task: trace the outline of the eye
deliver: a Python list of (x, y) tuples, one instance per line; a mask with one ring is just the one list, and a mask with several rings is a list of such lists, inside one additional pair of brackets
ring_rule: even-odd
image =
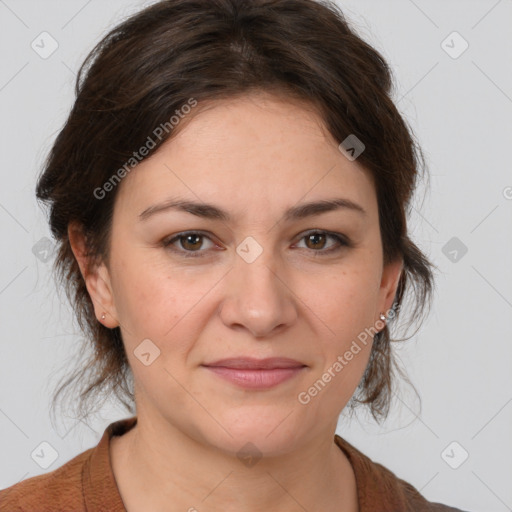
[[(178, 234), (169, 239), (165, 239), (161, 242), (163, 247), (184, 257), (203, 257), (208, 250), (200, 250), (203, 246), (204, 240), (208, 240), (211, 244), (210, 248), (215, 245), (206, 233), (192, 231)], [(318, 256), (328, 255), (341, 250), (352, 245), (349, 239), (344, 235), (317, 230), (314, 230), (301, 237), (300, 241), (305, 240), (306, 245), (306, 249), (310, 249), (311, 252), (318, 253)], [(329, 248), (325, 250), (326, 241), (330, 238), (337, 242)], [(181, 248), (172, 247), (179, 243)]]
[[(324, 231), (311, 231), (301, 238), (301, 241), (305, 239), (306, 247), (314, 252), (316, 252), (320, 255), (324, 255), (339, 251), (343, 248), (351, 246), (350, 241), (343, 235), (331, 233)], [(337, 243), (327, 249), (324, 249), (326, 242), (328, 238), (334, 239)]]
[[(185, 257), (202, 257), (204, 252), (199, 250), (203, 243), (203, 239), (212, 240), (204, 234), (200, 232), (186, 232), (177, 235), (172, 238), (162, 242), (163, 246), (171, 251), (179, 253)], [(171, 247), (178, 241), (182, 248), (182, 250), (173, 248)]]

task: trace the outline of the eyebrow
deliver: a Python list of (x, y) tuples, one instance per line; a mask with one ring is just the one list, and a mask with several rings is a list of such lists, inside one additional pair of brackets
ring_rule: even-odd
[[(183, 211), (205, 219), (220, 220), (225, 222), (229, 222), (233, 219), (228, 212), (215, 205), (176, 198), (170, 198), (163, 202), (149, 207), (139, 214), (139, 220), (144, 221), (157, 213), (169, 210)], [(346, 198), (335, 198), (312, 202), (304, 203), (289, 208), (284, 214), (282, 218), (286, 221), (298, 220), (312, 216), (341, 209), (357, 212), (365, 217), (367, 214), (366, 210), (360, 205)]]

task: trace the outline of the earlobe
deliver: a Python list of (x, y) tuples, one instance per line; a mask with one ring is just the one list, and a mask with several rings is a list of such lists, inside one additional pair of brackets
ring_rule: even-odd
[(119, 325), (115, 308), (109, 272), (104, 263), (99, 264), (93, 264), (89, 259), (87, 255), (85, 236), (80, 228), (75, 224), (68, 225), (68, 235), (71, 248), (79, 266), (89, 294), (93, 303), (97, 319), (104, 325), (109, 328), (114, 328)]
[(86, 279), (86, 285), (94, 305), (95, 313), (98, 320), (104, 325), (109, 328), (114, 328), (118, 326), (117, 315), (114, 303), (114, 299), (108, 270), (103, 263), (89, 273)]

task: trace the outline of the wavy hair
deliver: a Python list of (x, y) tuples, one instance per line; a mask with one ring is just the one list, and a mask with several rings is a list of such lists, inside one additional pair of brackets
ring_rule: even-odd
[[(108, 261), (112, 216), (117, 187), (99, 201), (94, 193), (145, 143), (156, 127), (165, 124), (192, 97), (200, 103), (238, 96), (257, 90), (307, 102), (318, 112), (332, 136), (340, 142), (353, 133), (367, 146), (357, 161), (373, 175), (377, 195), (384, 264), (401, 258), (404, 264), (393, 307), (397, 313), (384, 329), (376, 334), (367, 368), (349, 405), (366, 404), (377, 422), (388, 415), (395, 370), (405, 377), (395, 360), (391, 343), (391, 330), (401, 314), (404, 295), (410, 290), (411, 319), (417, 320), (429, 310), (433, 284), (433, 265), (408, 236), (407, 221), (412, 196), (426, 162), (412, 131), (392, 101), (393, 76), (383, 57), (350, 27), (339, 7), (334, 2), (306, 0), (162, 0), (142, 10), (116, 26), (94, 47), (81, 66), (76, 81), (76, 97), (68, 118), (52, 146), (36, 186), (36, 197), (49, 208), (49, 224), (57, 245), (54, 269), (58, 282), (63, 285), (83, 335), (85, 359), (55, 393), (52, 404), (73, 383), (79, 386), (78, 414), (83, 418), (102, 402), (97, 399), (115, 395), (132, 414), (134, 405), (133, 381), (119, 327), (109, 329), (97, 321), (88, 291), (68, 239), (68, 225), (76, 222), (84, 232), (90, 262)], [(177, 132), (171, 129), (158, 139), (149, 156)]]

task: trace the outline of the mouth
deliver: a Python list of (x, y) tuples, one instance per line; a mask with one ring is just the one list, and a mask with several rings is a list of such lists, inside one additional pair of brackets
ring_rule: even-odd
[(201, 365), (206, 368), (219, 377), (232, 383), (240, 387), (248, 389), (266, 389), (274, 387), (302, 373), (308, 366), (296, 360), (288, 358), (274, 358), (260, 359), (240, 357), (220, 360), (214, 362)]
[(229, 358), (220, 360), (210, 363), (203, 364), (203, 366), (210, 367), (220, 367), (233, 369), (254, 370), (265, 370), (284, 369), (305, 367), (306, 365), (293, 359), (287, 358), (272, 358), (260, 359), (249, 357), (238, 357), (236, 358)]

